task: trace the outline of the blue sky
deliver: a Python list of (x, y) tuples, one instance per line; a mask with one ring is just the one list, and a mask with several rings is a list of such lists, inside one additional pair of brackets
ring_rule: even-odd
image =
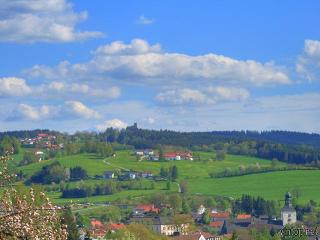
[(220, 1), (216, 0), (198, 1), (115, 1), (17, 0), (10, 1), (0, 0), (0, 131), (19, 129), (48, 128), (72, 132), (79, 130), (101, 130), (110, 126), (122, 128), (135, 122), (145, 128), (191, 131), (247, 129), (254, 130), (265, 130), (278, 129), (319, 133), (320, 125), (320, 29), (319, 1)]

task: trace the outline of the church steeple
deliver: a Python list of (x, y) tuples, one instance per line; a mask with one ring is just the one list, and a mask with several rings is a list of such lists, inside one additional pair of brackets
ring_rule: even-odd
[(283, 226), (287, 225), (288, 224), (294, 224), (296, 221), (296, 211), (292, 204), (292, 196), (288, 191), (285, 195), (285, 204), (281, 211), (281, 217), (283, 222)]
[(287, 192), (285, 196), (285, 207), (290, 207), (291, 209), (292, 205), (292, 196), (290, 192)]

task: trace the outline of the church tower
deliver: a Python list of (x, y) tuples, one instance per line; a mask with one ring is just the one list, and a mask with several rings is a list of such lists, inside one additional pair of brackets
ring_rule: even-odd
[(285, 196), (285, 204), (281, 211), (281, 218), (284, 226), (288, 224), (292, 224), (296, 223), (296, 212), (293, 206), (292, 205), (292, 196), (288, 191)]

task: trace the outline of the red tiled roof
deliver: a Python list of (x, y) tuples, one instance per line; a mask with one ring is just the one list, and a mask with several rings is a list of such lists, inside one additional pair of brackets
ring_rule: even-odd
[(37, 134), (38, 137), (48, 137), (48, 134), (42, 133)]
[(225, 222), (221, 221), (215, 221), (210, 223), (210, 227), (216, 228), (220, 228), (223, 224)]
[(114, 223), (107, 225), (107, 228), (113, 230), (118, 230), (123, 228), (126, 226), (122, 223)]
[(154, 212), (159, 213), (157, 212), (161, 211), (152, 204), (145, 204), (143, 205), (138, 205), (136, 208), (136, 209), (141, 210), (145, 212)]
[(209, 216), (213, 218), (229, 218), (230, 214), (229, 212), (219, 212), (217, 213), (210, 213)]
[(175, 153), (167, 153), (163, 154), (163, 156), (168, 158), (171, 157), (175, 157), (178, 155)]
[(249, 214), (238, 214), (236, 218), (238, 220), (246, 219), (250, 219), (251, 217), (251, 215)]
[(101, 221), (97, 220), (91, 220), (91, 227), (94, 228), (100, 228), (104, 226), (104, 225)]

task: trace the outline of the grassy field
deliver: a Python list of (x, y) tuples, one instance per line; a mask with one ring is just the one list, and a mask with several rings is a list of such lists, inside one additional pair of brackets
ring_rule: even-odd
[[(74, 155), (61, 157), (56, 159), (62, 164), (62, 165), (68, 168), (79, 166), (83, 167), (87, 171), (90, 176), (93, 176), (97, 174), (102, 174), (105, 170), (110, 169), (103, 161), (103, 159), (98, 157), (94, 154), (80, 154), (78, 155)], [(18, 167), (18, 170), (22, 170), (26, 176), (30, 176), (41, 169), (44, 166), (49, 164), (53, 162), (55, 160), (46, 160), (39, 163), (35, 163), (24, 166)]]
[(295, 189), (300, 189), (301, 195), (297, 202), (306, 202), (311, 199), (320, 202), (320, 193), (319, 189), (320, 171), (316, 170), (298, 170), (296, 171), (274, 172), (248, 175), (239, 177), (235, 177), (215, 179), (204, 178), (200, 179), (192, 179), (188, 180), (190, 193), (208, 195), (216, 195), (234, 197), (239, 197), (243, 194), (248, 194), (256, 196), (261, 196), (267, 199), (274, 200), (282, 200), (285, 192)]
[[(146, 160), (138, 161), (135, 156), (131, 155), (130, 151), (118, 151), (115, 157), (111, 157), (104, 159), (100, 158), (93, 154), (81, 154), (61, 157), (56, 159), (67, 168), (78, 166), (80, 166), (87, 170), (88, 174), (92, 176), (102, 173), (107, 170), (112, 170), (124, 168), (139, 171), (150, 171), (155, 174), (159, 173), (161, 167), (169, 167), (175, 165), (178, 167), (181, 179), (188, 178), (207, 177), (210, 172), (217, 172), (222, 171), (226, 168), (237, 169), (240, 165), (247, 166), (259, 163), (262, 166), (270, 166), (270, 161), (253, 157), (243, 156), (227, 155), (225, 160), (221, 161), (213, 161), (214, 153), (198, 152), (202, 160), (207, 162), (187, 161), (152, 162)], [(49, 160), (36, 163), (17, 168), (23, 171), (28, 176), (29, 176), (40, 170), (43, 166), (53, 162), (53, 160)]]
[[(188, 181), (189, 191), (192, 194), (218, 195), (234, 197), (238, 197), (243, 194), (247, 194), (264, 197), (268, 199), (281, 200), (286, 191), (291, 191), (295, 188), (299, 188), (302, 194), (299, 202), (305, 202), (312, 199), (320, 202), (320, 193), (318, 185), (320, 178), (320, 171), (316, 171), (306, 170), (264, 173), (250, 175), (237, 177), (214, 179), (209, 178), (209, 172), (220, 172), (227, 168), (237, 169), (241, 166), (257, 165), (264, 166), (270, 166), (271, 162), (268, 160), (246, 156), (226, 155), (226, 159), (222, 161), (214, 161), (214, 153), (210, 152), (195, 152), (200, 155), (201, 161), (183, 161), (153, 162), (145, 160), (140, 161), (128, 151), (118, 151), (115, 157), (111, 157), (104, 159), (100, 158), (93, 154), (84, 154), (61, 157), (56, 159), (66, 167), (71, 167), (80, 166), (87, 170), (90, 176), (101, 174), (106, 170), (129, 169), (137, 171), (149, 171), (155, 174), (159, 174), (160, 168), (165, 167), (167, 168), (174, 165), (178, 166), (179, 176), (179, 181), (184, 180)], [(103, 196), (91, 197), (87, 199), (80, 199), (79, 201), (84, 202), (88, 201), (93, 202), (100, 202), (111, 201), (123, 198), (134, 198), (164, 191), (156, 183), (156, 189), (152, 190), (139, 190), (123, 191), (110, 196)], [(29, 176), (40, 170), (42, 166), (50, 163), (54, 160), (50, 160), (17, 168)], [(50, 193), (51, 196), (56, 203), (63, 203), (71, 199), (60, 199), (59, 195)], [(279, 163), (278, 167), (287, 165), (283, 163)], [(93, 184), (97, 182), (93, 180), (89, 180), (85, 182), (93, 181)], [(70, 183), (73, 185), (78, 183)]]

